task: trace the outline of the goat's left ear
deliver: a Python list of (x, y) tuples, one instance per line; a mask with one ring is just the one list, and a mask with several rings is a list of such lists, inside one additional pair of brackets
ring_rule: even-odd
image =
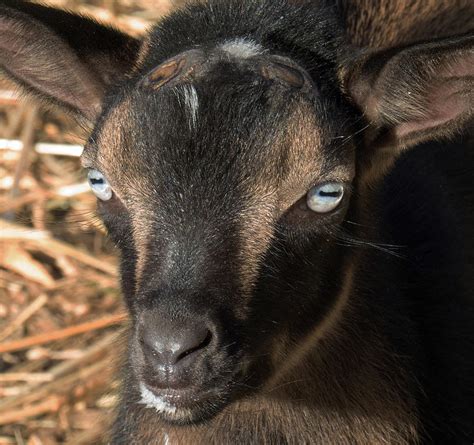
[(371, 124), (372, 130), (368, 132), (369, 137), (368, 144), (399, 150), (430, 139), (448, 136), (472, 122), (474, 106), (474, 36), (470, 35), (414, 45), (406, 48), (385, 50), (362, 55), (345, 70), (344, 87)]

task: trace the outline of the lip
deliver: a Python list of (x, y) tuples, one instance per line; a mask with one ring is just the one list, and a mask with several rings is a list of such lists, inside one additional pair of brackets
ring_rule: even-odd
[(194, 406), (205, 401), (211, 391), (207, 390), (203, 391), (198, 388), (194, 387), (179, 390), (170, 388), (168, 389), (158, 388), (143, 381), (140, 385), (142, 396), (142, 401), (145, 401), (149, 405), (153, 405), (158, 411), (161, 405), (163, 406), (163, 410), (174, 411), (180, 409), (190, 409)]

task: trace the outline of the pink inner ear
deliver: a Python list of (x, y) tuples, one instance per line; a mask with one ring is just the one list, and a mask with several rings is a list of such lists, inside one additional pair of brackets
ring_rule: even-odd
[(444, 66), (438, 68), (432, 79), (426, 82), (434, 82), (427, 86), (424, 96), (425, 109), (421, 110), (423, 118), (414, 119), (400, 124), (396, 129), (395, 132), (398, 137), (403, 137), (411, 133), (431, 129), (453, 121), (457, 121), (459, 117), (472, 113), (474, 105), (473, 85), (472, 76), (474, 76), (474, 52), (470, 51), (445, 63)]
[(444, 124), (454, 120), (462, 115), (472, 109), (472, 94), (465, 90), (468, 86), (464, 80), (453, 78), (445, 78), (442, 84), (430, 89), (430, 91), (426, 98), (426, 109), (422, 110), (424, 118), (410, 121), (399, 124), (395, 131), (396, 135), (400, 138), (412, 133), (442, 126)]

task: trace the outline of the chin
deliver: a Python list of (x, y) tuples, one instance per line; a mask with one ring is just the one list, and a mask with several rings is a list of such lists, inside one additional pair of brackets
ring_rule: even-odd
[(158, 417), (165, 422), (174, 425), (182, 426), (198, 424), (209, 420), (213, 418), (227, 406), (231, 398), (227, 391), (220, 391), (216, 389), (203, 391), (192, 389), (181, 390), (159, 389), (154, 388), (144, 382), (140, 382), (139, 389), (141, 398), (140, 403), (151, 409), (155, 410)]

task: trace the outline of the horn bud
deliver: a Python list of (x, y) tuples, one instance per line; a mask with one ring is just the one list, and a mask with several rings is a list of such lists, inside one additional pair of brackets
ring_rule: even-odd
[(170, 61), (164, 63), (160, 65), (156, 68), (151, 71), (147, 76), (146, 81), (146, 85), (154, 89), (158, 89), (177, 77), (181, 74), (186, 63), (184, 56), (180, 58), (176, 58)]
[(143, 81), (144, 86), (157, 90), (170, 83), (175, 84), (195, 73), (205, 60), (203, 54), (198, 50), (191, 50), (167, 60), (150, 71), (145, 77)]

